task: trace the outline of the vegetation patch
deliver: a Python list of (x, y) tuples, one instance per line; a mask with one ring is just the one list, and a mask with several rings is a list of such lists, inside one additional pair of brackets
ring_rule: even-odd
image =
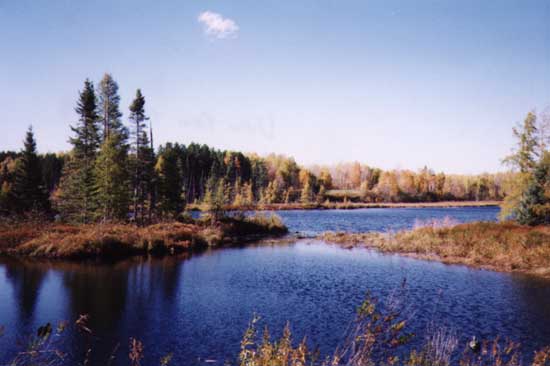
[(208, 218), (199, 220), (189, 220), (185, 223), (175, 221), (159, 223), (143, 227), (126, 224), (96, 224), (76, 225), (36, 222), (29, 222), (7, 225), (0, 225), (0, 254), (7, 255), (52, 258), (80, 259), (101, 257), (106, 258), (146, 254), (173, 254), (230, 244), (272, 236), (280, 236), (287, 233), (287, 229), (277, 216), (258, 215), (253, 217), (222, 218), (212, 223)]
[(412, 230), (393, 233), (350, 233), (328, 232), (321, 235), (320, 239), (349, 248), (354, 247), (363, 247), (374, 248), (382, 252), (406, 254), (426, 259), (438, 260), (447, 263), (462, 264), (502, 271), (513, 271), (531, 273), (550, 277), (550, 226), (524, 226), (511, 222), (495, 223), (481, 222), (462, 224), (451, 226), (435, 222), (430, 225), (420, 226)]

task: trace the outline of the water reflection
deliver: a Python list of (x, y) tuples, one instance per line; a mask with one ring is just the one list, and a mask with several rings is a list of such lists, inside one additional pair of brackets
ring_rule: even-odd
[(111, 333), (116, 329), (125, 309), (128, 287), (128, 281), (129, 273), (127, 269), (114, 265), (92, 264), (85, 264), (81, 266), (66, 266), (63, 271), (63, 285), (66, 290), (68, 303), (70, 311), (68, 315), (68, 319), (77, 319), (80, 314), (90, 314), (90, 327), (100, 333)]
[(4, 259), (1, 263), (5, 269), (5, 274), (6, 278), (10, 283), (13, 289), (13, 297), (17, 305), (16, 308), (18, 323), (25, 324), (32, 322), (33, 317), (38, 298), (40, 294), (42, 285), (47, 274), (48, 270), (47, 266), (37, 264), (27, 261), (22, 261), (15, 259)]

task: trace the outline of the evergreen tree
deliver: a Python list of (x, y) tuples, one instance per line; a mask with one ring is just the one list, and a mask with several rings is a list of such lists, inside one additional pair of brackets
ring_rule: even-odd
[(177, 216), (183, 209), (182, 193), (181, 174), (179, 168), (179, 161), (176, 149), (170, 144), (168, 144), (160, 150), (155, 169), (158, 180), (158, 208), (162, 215)]
[(538, 140), (537, 135), (536, 117), (534, 113), (529, 112), (522, 125), (513, 129), (513, 133), (517, 140), (517, 149), (510, 155), (503, 160), (504, 163), (516, 168), (519, 172), (515, 178), (510, 183), (509, 191), (504, 200), (500, 215), (501, 218), (505, 219), (511, 216), (516, 216), (520, 203), (524, 199), (523, 194), (526, 190), (532, 178), (533, 169), (537, 163)]
[(126, 220), (128, 211), (130, 196), (130, 187), (128, 163), (128, 131), (121, 121), (122, 114), (120, 110), (120, 98), (118, 94), (118, 85), (110, 74), (105, 74), (99, 85), (98, 98), (99, 119), (103, 129), (103, 140), (97, 161), (96, 171), (99, 203), (103, 220)]
[(111, 131), (116, 131), (119, 135), (120, 142), (125, 144), (128, 137), (128, 132), (122, 123), (121, 119), (122, 115), (120, 111), (120, 98), (118, 94), (118, 85), (114, 80), (110, 74), (106, 73), (99, 84), (98, 97), (99, 101), (98, 106), (99, 117), (103, 130), (103, 140), (106, 140)]
[(95, 218), (98, 206), (97, 195), (97, 181), (95, 173), (95, 162), (100, 142), (96, 97), (93, 84), (87, 79), (84, 85), (84, 89), (80, 94), (75, 110), (80, 117), (76, 127), (70, 126), (75, 135), (70, 140), (73, 148), (64, 169), (60, 184), (59, 209), (67, 219), (87, 223)]
[(126, 220), (127, 218), (130, 200), (130, 190), (128, 164), (127, 146), (120, 141), (125, 137), (121, 137), (117, 131), (113, 129), (102, 144), (97, 159), (95, 167), (95, 172), (97, 179), (97, 187), (99, 208), (101, 216), (104, 221), (119, 220)]
[(519, 204), (515, 212), (515, 219), (521, 224), (529, 225), (550, 224), (550, 153), (547, 152), (544, 157), (537, 165), (534, 170), (533, 175), (521, 197)]
[(47, 153), (39, 156), (42, 169), (42, 174), (46, 190), (50, 194), (56, 189), (59, 183), (63, 170), (65, 159), (64, 154)]
[(138, 89), (135, 98), (130, 107), (130, 119), (133, 124), (133, 128), (132, 132), (134, 137), (133, 151), (134, 149), (133, 163), (134, 167), (133, 172), (133, 212), (135, 221), (139, 224), (143, 223), (145, 218), (147, 198), (150, 198), (149, 203), (149, 219), (151, 216), (152, 209), (151, 205), (154, 188), (153, 186), (155, 161), (154, 160), (154, 151), (150, 145), (146, 129), (146, 122), (149, 118), (145, 115), (145, 99), (142, 94), (140, 89)]
[(536, 116), (533, 112), (529, 112), (524, 121), (522, 126), (513, 128), (513, 133), (517, 140), (518, 147), (514, 153), (504, 159), (504, 162), (514, 167), (518, 168), (521, 173), (530, 173), (536, 164), (538, 156), (537, 155), (538, 139), (536, 121)]
[(29, 126), (24, 143), (24, 148), (20, 157), (17, 161), (14, 183), (11, 192), (16, 211), (25, 212), (33, 210), (42, 211), (49, 211), (50, 205), (48, 195), (43, 180), (40, 160), (36, 152), (36, 144), (32, 128)]

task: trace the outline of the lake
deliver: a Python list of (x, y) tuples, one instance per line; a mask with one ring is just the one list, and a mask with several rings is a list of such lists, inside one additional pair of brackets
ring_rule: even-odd
[(486, 221), (496, 221), (500, 211), (499, 207), (492, 207), (416, 208), (378, 208), (343, 210), (302, 210), (276, 211), (278, 215), (282, 217), (290, 232), (298, 232), (305, 235), (316, 235), (326, 231), (364, 232), (371, 231), (381, 231), (411, 229), (417, 221), (424, 221), (434, 219), (443, 219), (447, 217), (457, 222)]
[[(37, 261), (0, 260), (0, 323), (7, 328), (0, 340), (0, 364), (14, 356), (17, 343), (40, 325), (61, 320), (75, 320), (79, 314), (88, 313), (96, 347), (95, 364), (103, 366), (117, 342), (121, 342), (116, 365), (127, 364), (128, 338), (133, 336), (143, 341), (146, 355), (143, 365), (157, 365), (161, 356), (174, 352), (173, 365), (221, 365), (237, 356), (242, 335), (254, 312), (262, 317), (261, 324), (269, 327), (278, 336), (288, 320), (297, 340), (307, 335), (311, 343), (319, 346), (322, 353), (330, 353), (339, 342), (367, 290), (377, 297), (383, 298), (399, 288), (405, 277), (407, 282), (406, 304), (415, 313), (409, 329), (420, 335), (431, 324), (448, 327), (464, 336), (462, 342), (475, 335), (479, 338), (509, 337), (522, 343), (525, 354), (550, 343), (550, 281), (527, 276), (499, 273), (381, 254), (363, 249), (346, 250), (311, 239), (306, 239), (287, 244), (261, 245), (209, 251), (184, 258), (134, 258), (113, 264), (99, 263), (52, 263)], [(280, 213), (291, 230), (311, 234), (327, 230), (368, 231), (409, 228), (418, 220), (449, 216), (458, 221), (495, 220), (498, 208), (469, 208), (431, 209), (380, 209), (337, 211), (286, 211)], [(82, 344), (75, 335), (63, 347), (78, 357), (82, 355)]]

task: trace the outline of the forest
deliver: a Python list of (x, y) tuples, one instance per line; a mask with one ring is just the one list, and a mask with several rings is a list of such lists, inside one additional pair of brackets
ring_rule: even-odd
[[(545, 159), (547, 132), (534, 113), (529, 113), (523, 125), (513, 130), (519, 142), (517, 151), (505, 160), (512, 168), (509, 172), (477, 175), (460, 175), (435, 172), (427, 167), (420, 170), (384, 170), (356, 162), (327, 166), (301, 166), (291, 157), (273, 154), (266, 156), (219, 150), (202, 144), (173, 142), (154, 147), (154, 132), (145, 109), (146, 99), (139, 88), (128, 110), (127, 118), (123, 118), (117, 83), (110, 74), (105, 74), (96, 87), (89, 79), (85, 81), (76, 101), (76, 122), (70, 126), (72, 150), (61, 153), (39, 153), (33, 129), (29, 126), (21, 151), (0, 151), (0, 214), (12, 216), (34, 214), (48, 215), (64, 221), (86, 223), (98, 221), (130, 221), (145, 223), (178, 217), (189, 205), (215, 211), (224, 207), (247, 208), (276, 203), (296, 203), (307, 204), (346, 201), (375, 203), (394, 202), (480, 201), (508, 199), (509, 212), (519, 205), (523, 192), (528, 189), (537, 168)], [(544, 206), (547, 201), (542, 195), (536, 201)]]

